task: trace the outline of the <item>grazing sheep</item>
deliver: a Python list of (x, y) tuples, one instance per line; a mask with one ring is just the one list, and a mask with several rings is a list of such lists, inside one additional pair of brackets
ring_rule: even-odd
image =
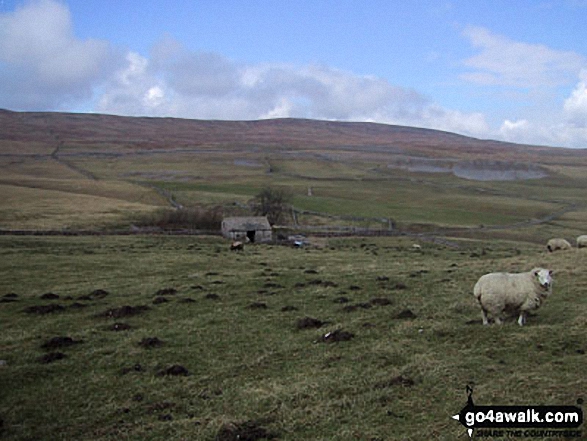
[(244, 245), (242, 242), (238, 241), (233, 241), (230, 247), (231, 252), (232, 251), (241, 251), (244, 249)]
[(496, 324), (502, 324), (501, 315), (505, 310), (519, 313), (518, 324), (523, 327), (528, 311), (538, 309), (542, 303), (552, 292), (552, 271), (541, 268), (535, 268), (529, 272), (513, 274), (509, 273), (492, 273), (482, 276), (474, 286), (474, 296), (478, 300), (482, 310), (484, 326), (489, 324), (488, 313), (492, 315)]
[(582, 235), (578, 237), (577, 238), (576, 240), (577, 248), (582, 248), (587, 247), (587, 235)]
[(561, 238), (553, 238), (555, 239), (550, 239), (547, 243), (547, 247), (548, 251), (552, 252), (558, 250), (568, 250), (572, 249), (572, 247), (570, 243), (566, 240)]

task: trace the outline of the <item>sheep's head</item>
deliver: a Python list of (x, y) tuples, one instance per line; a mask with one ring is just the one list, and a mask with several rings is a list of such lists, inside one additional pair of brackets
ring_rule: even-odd
[(551, 270), (540, 268), (536, 268), (532, 270), (533, 274), (536, 278), (540, 286), (545, 290), (549, 290), (552, 285), (553, 280), (552, 277), (553, 272)]

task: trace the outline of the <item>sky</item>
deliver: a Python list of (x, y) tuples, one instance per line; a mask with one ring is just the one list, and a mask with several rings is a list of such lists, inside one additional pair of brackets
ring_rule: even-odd
[(240, 120), (291, 117), (348, 121), (365, 121), (438, 129), (478, 138), (587, 149), (587, 0), (366, 0), (0, 0), (0, 108), (18, 111), (94, 112), (121, 115)]

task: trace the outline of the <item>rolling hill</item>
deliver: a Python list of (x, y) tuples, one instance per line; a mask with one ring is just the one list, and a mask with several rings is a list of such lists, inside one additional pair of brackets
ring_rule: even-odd
[(376, 219), (393, 219), (404, 230), (497, 227), (538, 223), (545, 229), (545, 219), (563, 221), (562, 231), (580, 231), (587, 216), (582, 202), (587, 182), (587, 150), (522, 145), (472, 138), (442, 131), (371, 123), (283, 119), (251, 121), (210, 121), (167, 118), (126, 117), (108, 115), (0, 111), (0, 191), (6, 196), (0, 204), (0, 229), (104, 228), (127, 226), (138, 218), (175, 200), (187, 207), (223, 206), (228, 211), (241, 207), (264, 186), (286, 187), (292, 192), (297, 226), (330, 226), (350, 223), (355, 226), (381, 228)]

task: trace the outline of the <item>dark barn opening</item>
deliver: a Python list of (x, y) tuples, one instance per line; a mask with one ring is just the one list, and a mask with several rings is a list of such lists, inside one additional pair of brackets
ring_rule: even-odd
[(246, 234), (250, 242), (253, 243), (255, 242), (255, 236), (256, 232), (253, 230), (248, 230)]

